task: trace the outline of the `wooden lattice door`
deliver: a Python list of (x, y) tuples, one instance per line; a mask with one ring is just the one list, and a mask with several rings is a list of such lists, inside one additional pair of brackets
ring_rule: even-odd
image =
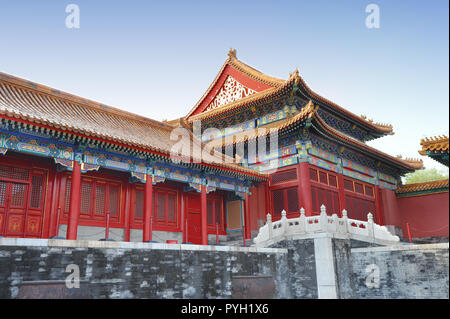
[(32, 172), (32, 169), (0, 165), (0, 235), (7, 237), (41, 237), (42, 233), (43, 218), (44, 180), (44, 172)]

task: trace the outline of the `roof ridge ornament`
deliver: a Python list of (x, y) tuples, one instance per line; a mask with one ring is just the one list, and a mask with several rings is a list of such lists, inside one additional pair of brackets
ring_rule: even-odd
[(228, 52), (228, 57), (237, 59), (237, 50), (232, 48), (230, 48)]
[(300, 81), (300, 77), (298, 68), (296, 68), (293, 72), (289, 74), (289, 80), (293, 79), (295, 83), (298, 84)]

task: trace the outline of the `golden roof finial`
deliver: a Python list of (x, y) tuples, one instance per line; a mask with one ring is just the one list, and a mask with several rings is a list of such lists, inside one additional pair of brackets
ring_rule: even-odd
[(292, 74), (291, 72), (289, 75), (289, 79), (294, 79), (297, 84), (299, 83), (300, 79), (299, 71), (297, 67)]
[(228, 56), (231, 57), (237, 58), (236, 53), (237, 55), (237, 53), (236, 49), (234, 49), (230, 48), (228, 52)]

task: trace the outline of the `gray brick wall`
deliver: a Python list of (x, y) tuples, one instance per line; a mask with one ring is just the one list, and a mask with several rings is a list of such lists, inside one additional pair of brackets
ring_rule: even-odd
[[(81, 280), (86, 282), (93, 298), (232, 298), (233, 278), (240, 276), (269, 276), (275, 283), (274, 297), (279, 298), (319, 298), (317, 261), (327, 261), (315, 247), (315, 238), (288, 239), (270, 248), (258, 248), (176, 245), (83, 241), (77, 242), (52, 240), (0, 239), (0, 298), (16, 298), (23, 281), (64, 281), (69, 274), (65, 272), (68, 264), (79, 265)], [(334, 266), (335, 289), (337, 298), (360, 298), (364, 299), (385, 298), (449, 298), (448, 244), (410, 245), (383, 247), (375, 247), (348, 239), (331, 238), (331, 260)], [(366, 270), (374, 264), (379, 272), (379, 286), (367, 285), (368, 276), (372, 274)]]
[[(389, 299), (418, 298), (422, 299), (427, 298), (449, 298), (449, 253), (448, 244), (440, 244), (404, 246), (400, 249), (388, 247), (368, 248), (352, 249), (352, 270), (354, 281), (354, 294), (357, 298), (378, 299), (385, 298)], [(367, 287), (366, 280), (369, 274), (375, 272), (366, 270), (369, 265), (376, 265), (379, 270), (379, 287)]]
[(284, 268), (280, 265), (286, 262), (285, 253), (270, 252), (272, 253), (250, 251), (246, 248), (238, 248), (243, 251), (212, 251), (197, 249), (194, 245), (192, 250), (186, 249), (142, 249), (110, 248), (25, 246), (0, 246), (0, 298), (15, 298), (23, 281), (65, 280), (69, 274), (65, 272), (68, 264), (79, 265), (81, 281), (87, 281), (91, 295), (96, 298), (231, 298), (231, 279), (235, 276), (249, 275), (254, 276), (265, 275), (273, 277), (276, 284), (275, 293), (276, 298), (288, 298), (287, 281), (278, 271)]

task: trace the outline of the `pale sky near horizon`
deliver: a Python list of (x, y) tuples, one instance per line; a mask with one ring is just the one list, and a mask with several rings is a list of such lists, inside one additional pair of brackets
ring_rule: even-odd
[[(449, 4), (447, 0), (417, 1), (359, 0), (271, 1), (266, 0), (192, 1), (152, 1), (22, 0), (12, 1), (0, 0), (0, 71), (158, 120), (178, 118), (186, 114), (203, 94), (225, 60), (229, 49), (234, 47), (240, 60), (269, 75), (285, 79), (296, 68), (312, 90), (358, 115), (363, 114), (377, 122), (388, 123), (394, 126), (395, 135), (378, 139), (368, 144), (389, 154), (423, 159), (426, 167), (445, 168), (436, 162), (418, 154), (420, 138), (449, 133)], [(66, 6), (72, 2), (80, 7), (80, 29), (68, 29), (65, 24)], [(365, 24), (367, 4), (378, 4), (380, 11), (380, 29), (368, 29)]]

